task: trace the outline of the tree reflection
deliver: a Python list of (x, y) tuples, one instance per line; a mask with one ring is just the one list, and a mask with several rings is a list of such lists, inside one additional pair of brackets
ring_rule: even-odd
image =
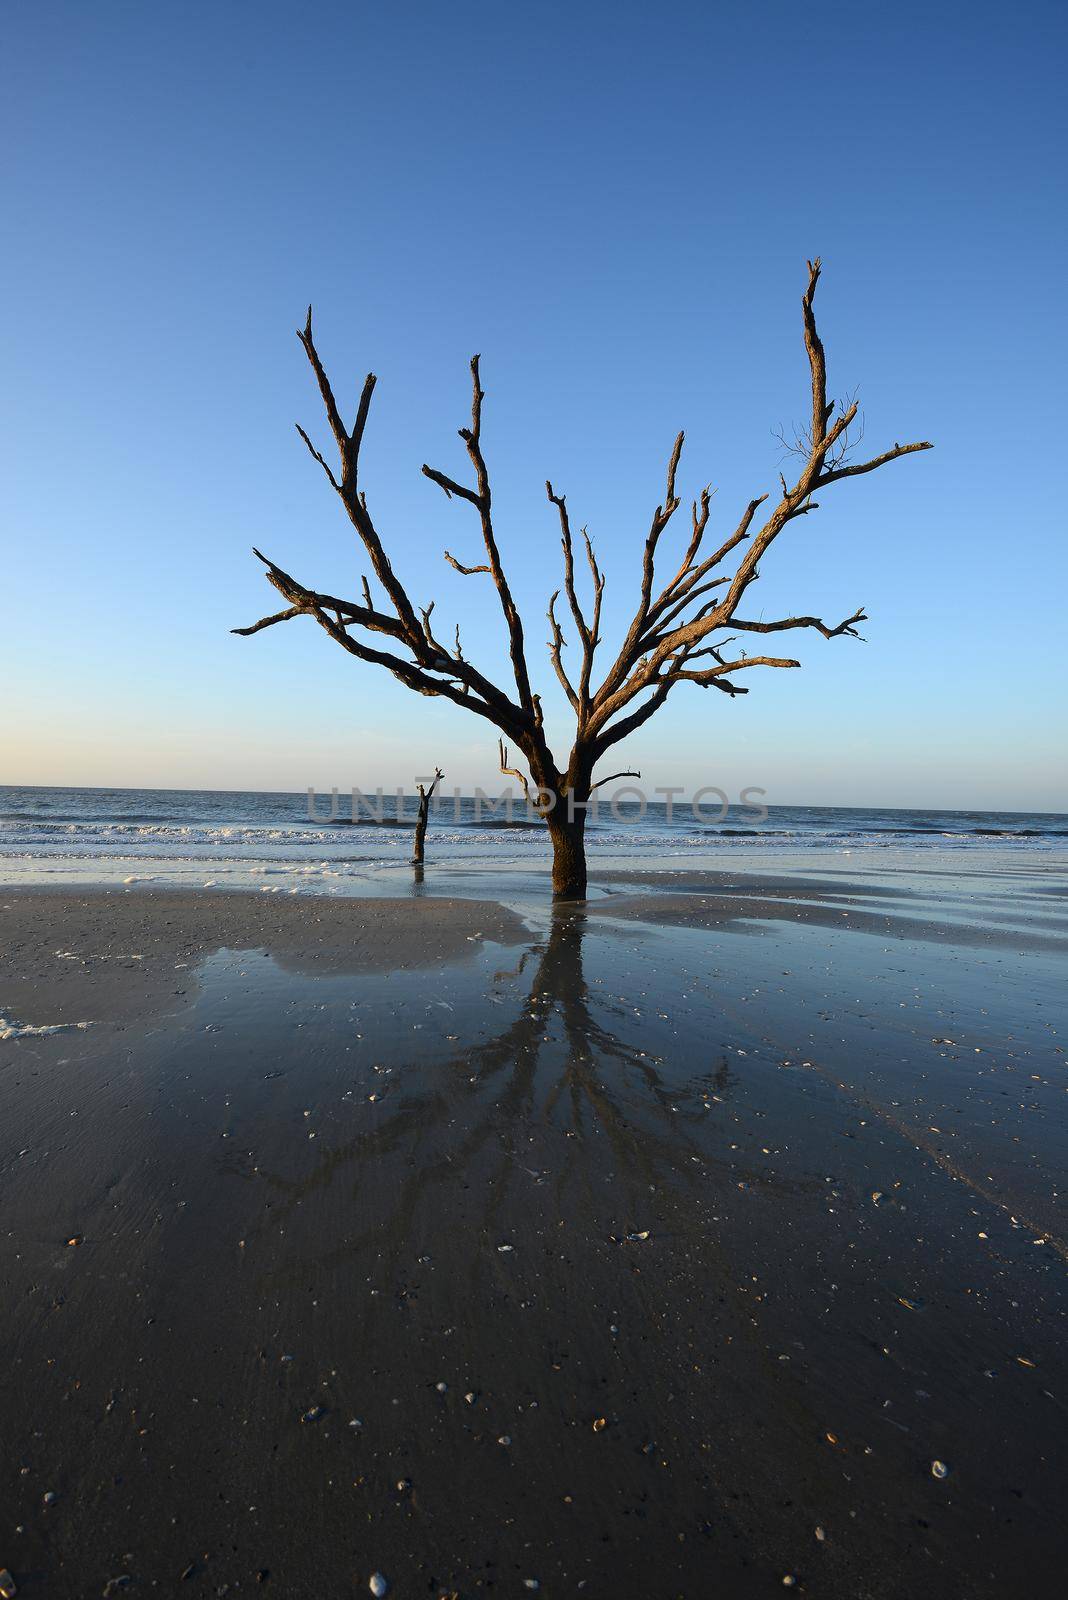
[[(507, 1074), (504, 1107), (515, 1115), (535, 1108), (540, 1088), (544, 1093), (543, 1109), (550, 1114), (562, 1113), (576, 1131), (582, 1126), (585, 1109), (603, 1121), (618, 1115), (620, 1093), (638, 1087), (663, 1106), (673, 1099), (663, 1081), (660, 1057), (620, 1037), (624, 1020), (621, 1006), (613, 1021), (619, 1033), (605, 1020), (612, 1014), (609, 1000), (592, 989), (585, 975), (583, 948), (589, 925), (588, 912), (575, 906), (555, 908), (545, 942), (525, 952), (513, 972), (497, 972), (495, 982), (521, 977), (534, 964), (526, 1003), (511, 1024), (490, 1040), (465, 1052), (461, 1064), (488, 1082), (497, 1074)], [(614, 1068), (610, 1086), (601, 1080), (602, 1067)]]
[[(286, 1222), (305, 1199), (351, 1176), (358, 1210), (345, 1216), (344, 1238), (320, 1241), (319, 1262), (338, 1261), (371, 1244), (388, 1249), (427, 1227), (441, 1185), (457, 1183), (480, 1196), (478, 1227), (489, 1227), (517, 1192), (550, 1183), (563, 1194), (571, 1182), (610, 1184), (623, 1213), (638, 1216), (647, 1208), (649, 1191), (670, 1175), (690, 1183), (706, 1167), (705, 1130), (712, 1103), (727, 1098), (736, 1080), (725, 1059), (693, 1074), (671, 1070), (649, 1047), (650, 1025), (614, 987), (588, 979), (584, 952), (591, 920), (584, 908), (555, 908), (546, 935), (524, 951), (514, 967), (497, 971), (475, 1014), (482, 1022), (496, 1004), (508, 1006), (512, 1019), (487, 1039), (459, 1039), (447, 1060), (394, 1065), (378, 1122), (336, 1145), (321, 1141), (314, 1166), (297, 1178), (258, 1161), (258, 1171), (273, 1191), (271, 1226)], [(616, 939), (602, 926), (593, 937)]]

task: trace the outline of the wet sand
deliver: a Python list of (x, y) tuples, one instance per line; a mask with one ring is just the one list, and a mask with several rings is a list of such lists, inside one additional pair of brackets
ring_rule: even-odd
[(21, 1026), (65, 1029), (0, 1040), (0, 1290), (5, 1308), (0, 1557), (24, 1595), (365, 1593), (375, 1571), (403, 1595), (764, 1596), (783, 1589), (824, 1597), (1011, 1596), (1059, 1591), (1065, 1563), (1065, 1143), (1063, 874), (961, 874), (951, 884), (822, 873), (781, 883), (758, 875), (601, 875), (587, 912), (452, 898), (341, 900), (228, 893), (0, 891), (0, 1014)]
[(0, 1013), (33, 1016), (33, 1025), (76, 1022), (90, 1009), (106, 1024), (181, 1008), (195, 992), (202, 960), (220, 950), (265, 952), (286, 972), (377, 974), (431, 967), (474, 957), (473, 945), (486, 938), (505, 944), (522, 940), (525, 930), (520, 918), (497, 903), (458, 899), (381, 899), (355, 904), (319, 898), (294, 899), (244, 893), (102, 889), (75, 892), (53, 889), (28, 892), (0, 889)]

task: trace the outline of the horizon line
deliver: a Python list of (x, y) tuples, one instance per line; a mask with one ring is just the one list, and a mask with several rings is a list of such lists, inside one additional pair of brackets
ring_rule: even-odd
[[(740, 798), (728, 801), (729, 808), (763, 804), (769, 811), (778, 809), (839, 811), (878, 810), (889, 812), (944, 812), (975, 815), (1068, 816), (1068, 810), (1048, 809), (1024, 810), (1014, 807), (980, 807), (949, 805), (890, 805), (868, 802), (860, 804), (846, 805), (812, 802), (768, 801), (766, 790), (758, 790), (762, 798), (758, 803)], [(0, 791), (33, 789), (80, 793), (92, 793), (279, 795), (306, 799), (310, 788), (317, 797), (328, 798), (333, 789), (318, 790), (311, 786), (298, 789), (211, 788), (172, 786), (91, 785), (24, 783), (0, 783)], [(672, 805), (693, 805), (693, 795), (673, 798)], [(658, 800), (646, 795), (646, 804), (667, 804), (666, 800)], [(383, 795), (396, 796), (397, 787), (381, 789)], [(401, 790), (405, 797), (416, 797), (416, 789)], [(343, 790), (338, 786), (337, 794), (351, 794), (353, 785)], [(475, 799), (474, 794), (460, 793), (459, 799)], [(359, 790), (360, 794), (376, 794), (378, 790)], [(757, 791), (759, 786), (748, 786), (747, 792)], [(634, 785), (613, 792), (620, 795)], [(613, 795), (605, 794), (605, 802), (610, 803)], [(457, 797), (454, 791), (447, 791), (453, 799)]]

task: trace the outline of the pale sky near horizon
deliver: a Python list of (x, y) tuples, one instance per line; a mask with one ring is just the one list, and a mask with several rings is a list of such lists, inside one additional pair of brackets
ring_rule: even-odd
[[(559, 542), (543, 483), (548, 475), (593, 537), (607, 576), (605, 657), (633, 612), (644, 537), (675, 432), (688, 431), (679, 484), (685, 500), (711, 480), (715, 529), (729, 530), (751, 495), (775, 488), (782, 452), (771, 431), (804, 418), (808, 391), (799, 309), (806, 255), (825, 261), (817, 305), (835, 395), (860, 390), (867, 452), (926, 437), (937, 449), (828, 490), (820, 511), (791, 525), (764, 563), (755, 603), (765, 617), (811, 612), (835, 623), (864, 603), (867, 642), (785, 635), (802, 671), (752, 671), (744, 699), (680, 685), (661, 714), (613, 753), (652, 784), (763, 786), (770, 802), (1066, 810), (1063, 600), (1068, 576), (1060, 463), (1065, 361), (1064, 69), (1068, 22), (1062, 4), (902, 4), (820, 20), (791, 4), (467, 5), (20, 3), (6, 7), (0, 86), (3, 215), (0, 539), (4, 593), (0, 783), (265, 789), (396, 786), (440, 763), (460, 787), (498, 784), (494, 729), (348, 658), (305, 618), (242, 641), (227, 631), (279, 607), (249, 549), (254, 543), (310, 585), (356, 597), (365, 564), (343, 512), (292, 428), (299, 419), (326, 448), (319, 398), (294, 332), (312, 299), (321, 350), (347, 413), (369, 368), (379, 375), (360, 476), (400, 575), (478, 664), (502, 672), (502, 624), (489, 580), (458, 576), (441, 556), (480, 560), (474, 514), (420, 477), (423, 460), (463, 478), (471, 352), (482, 352), (487, 450), (500, 538), (558, 748), (568, 728), (545, 648), (547, 596), (559, 585)], [(685, 506), (663, 548), (665, 570), (684, 538)]]

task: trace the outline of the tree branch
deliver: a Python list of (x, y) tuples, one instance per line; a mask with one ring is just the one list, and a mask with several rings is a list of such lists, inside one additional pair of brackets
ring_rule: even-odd
[(553, 635), (549, 642), (550, 658), (557, 676), (573, 709), (578, 714), (580, 705), (579, 698), (568, 677), (562, 661), (562, 651), (566, 643), (555, 614), (555, 604), (560, 591), (556, 591), (550, 598), (547, 615)]
[(808, 261), (809, 282), (802, 300), (805, 343), (810, 365), (812, 392), (811, 442), (814, 448), (824, 440), (830, 409), (826, 397), (826, 365), (824, 348), (818, 334), (813, 309), (813, 301), (821, 270), (821, 261), (818, 256), (814, 261)]
[(408, 643), (407, 633), (401, 621), (370, 607), (362, 607), (334, 596), (310, 591), (254, 547), (253, 552), (267, 569), (268, 579), (281, 595), (292, 602), (293, 613), (279, 613), (273, 620), (288, 620), (289, 615), (308, 611), (316, 606), (346, 615), (350, 623), (362, 626), (373, 632), (386, 634), (403, 642)]
[[(309, 304), (305, 329), (296, 331), (315, 374), (327, 414), (328, 421), (343, 459), (352, 442), (342, 421), (330, 384), (314, 343), (312, 328), (312, 308)], [(369, 373), (365, 386), (373, 389), (375, 378)]]
[(293, 606), (287, 609), (261, 619), (251, 626), (231, 629), (231, 633), (243, 636), (250, 636), (272, 625), (289, 620), (295, 616), (301, 614), (303, 608), (299, 606)]
[(439, 769), (435, 769), (435, 773), (434, 778), (428, 789), (425, 789), (423, 783), (417, 782), (417, 791), (421, 799), (428, 802), (432, 798), (437, 786), (438, 782), (444, 777), (444, 773)]
[[(480, 508), (480, 498), (478, 493), (452, 479), (445, 474), (424, 464), (421, 469), (423, 474), (442, 488), (448, 498), (459, 497)], [(489, 570), (489, 568), (484, 568), (480, 570)]]
[(575, 587), (572, 538), (566, 504), (566, 497), (555, 495), (550, 481), (546, 480), (546, 491), (549, 501), (557, 507), (561, 529), (561, 542), (564, 554), (564, 587), (580, 638), (584, 646), (588, 648), (590, 633), (582, 612)]
[(903, 445), (895, 444), (892, 449), (866, 462), (848, 466), (841, 466), (823, 474), (819, 480), (820, 487), (845, 478), (870, 472), (889, 462), (912, 453), (929, 450), (934, 447), (931, 442), (923, 441)]
[(829, 627), (816, 617), (793, 617), (771, 622), (755, 622), (742, 620), (736, 617), (731, 617), (730, 626), (743, 631), (762, 633), (768, 633), (799, 628), (813, 628), (819, 631), (826, 640), (843, 635), (862, 638), (854, 624), (869, 620), (862, 606), (853, 614), (835, 627)]
[(480, 442), (482, 401), (485, 397), (480, 385), (479, 355), (474, 355), (470, 364), (472, 379), (472, 427), (459, 430), (476, 473), (477, 491), (470, 490), (425, 465), (422, 469), (425, 476), (437, 483), (450, 495), (457, 494), (478, 508), (490, 571), (497, 589), (508, 630), (510, 655), (521, 707), (534, 727), (535, 713), (525, 656), (523, 626), (502, 567), (493, 527), (491, 509), (491, 492), (488, 473)]
[(610, 694), (621, 684), (640, 653), (640, 642), (649, 620), (654, 575), (656, 547), (663, 532), (680, 503), (675, 494), (675, 482), (685, 436), (681, 431), (675, 440), (667, 471), (667, 490), (664, 504), (656, 507), (645, 543), (639, 605), (618, 656), (596, 696), (595, 701), (605, 694)]
[(503, 740), (499, 740), (500, 773), (514, 777), (521, 783), (528, 803), (530, 799), (530, 793), (528, 780), (521, 770), (508, 765), (508, 750)]
[(313, 457), (321, 466), (334, 490), (340, 494), (341, 488), (330, 467), (320, 452), (313, 444), (307, 433), (300, 424), (296, 422), (295, 426), (297, 431)]
[(624, 777), (634, 777), (640, 779), (641, 775), (640, 771), (635, 771), (628, 770), (615, 773), (599, 780), (590, 786), (591, 793), (600, 787), (617, 779)]
[(643, 687), (654, 689), (650, 699), (636, 710), (612, 725), (603, 726), (591, 743), (597, 759), (609, 748), (642, 726), (664, 703), (676, 680), (661, 679), (652, 684), (647, 684)]
[[(756, 579), (761, 558), (790, 521), (816, 508), (811, 493), (843, 477), (872, 470), (899, 455), (930, 447), (928, 442), (899, 446), (870, 462), (853, 467), (837, 465), (826, 471), (827, 455), (844, 436), (858, 409), (854, 400), (828, 428), (833, 406), (826, 401), (826, 360), (814, 318), (813, 299), (821, 268), (819, 259), (809, 263), (809, 281), (802, 301), (805, 343), (810, 369), (813, 407), (808, 453), (797, 481), (791, 486), (782, 479), (782, 497), (747, 548), (720, 602), (702, 607), (696, 616), (684, 622), (679, 598), (692, 599), (702, 577), (747, 536), (756, 510), (767, 496), (751, 501), (736, 532), (710, 559), (688, 569), (673, 593), (667, 590), (656, 605), (667, 604), (659, 621), (669, 617), (671, 625), (650, 633), (647, 625), (635, 632), (633, 625), (615, 665), (595, 697), (587, 729), (596, 736), (633, 697), (657, 683), (666, 662), (688, 652), (711, 634), (735, 623), (735, 612), (749, 585)], [(855, 616), (824, 636), (854, 632)], [(817, 619), (786, 619), (786, 625), (824, 627)], [(713, 682), (719, 667), (700, 677), (685, 672), (687, 681)], [(777, 631), (770, 625), (749, 628), (749, 631)], [(695, 538), (701, 517), (695, 511)]]
[[(599, 627), (605, 580), (598, 566), (591, 541), (585, 526), (582, 531), (594, 588), (594, 606), (591, 623), (587, 625), (577, 594), (574, 571), (573, 544), (565, 497), (556, 495), (550, 481), (546, 480), (547, 497), (558, 509), (564, 558), (564, 572), (565, 590), (582, 646), (582, 661), (577, 697), (572, 701), (578, 717), (580, 735), (588, 713), (594, 656), (599, 642)], [(558, 664), (558, 649), (562, 641), (553, 613), (555, 593), (550, 603), (550, 617), (556, 642), (551, 648), (552, 658), (559, 677), (562, 671)]]
[[(257, 550), (253, 553), (266, 565), (268, 580), (291, 605), (289, 610), (264, 619), (251, 628), (233, 631), (245, 634), (301, 614), (309, 614), (352, 654), (384, 666), (420, 694), (439, 694), (488, 718), (517, 738), (527, 725), (522, 710), (466, 660), (451, 657), (438, 642), (421, 630), (414, 644), (400, 620), (359, 606), (335, 597), (308, 590)], [(360, 626), (396, 639), (417, 657), (416, 664), (373, 650), (347, 633), (347, 626)], [(435, 671), (463, 684), (462, 690), (429, 676)], [(428, 627), (431, 607), (425, 613)], [(479, 698), (468, 698), (469, 691)]]
[(484, 573), (490, 573), (491, 569), (488, 565), (465, 566), (458, 561), (446, 550), (444, 554), (445, 558), (450, 565), (461, 574), (466, 576)]
[(394, 573), (368, 511), (365, 497), (358, 489), (359, 453), (376, 379), (374, 374), (368, 374), (365, 380), (352, 433), (346, 432), (332, 389), (313, 339), (311, 306), (309, 308), (306, 326), (298, 335), (316, 377), (327, 414), (327, 418), (338, 447), (341, 467), (340, 485), (302, 429), (298, 428), (313, 456), (320, 462), (338, 493), (355, 528), (371, 560), (372, 566), (404, 627), (409, 640), (418, 641), (420, 637), (419, 623), (405, 589)]
[(694, 671), (684, 668), (678, 668), (665, 675), (672, 681), (690, 681), (702, 684), (710, 684), (734, 672), (758, 666), (777, 668), (798, 668), (801, 664), (798, 660), (758, 656), (754, 656), (720, 664), (712, 668)]

